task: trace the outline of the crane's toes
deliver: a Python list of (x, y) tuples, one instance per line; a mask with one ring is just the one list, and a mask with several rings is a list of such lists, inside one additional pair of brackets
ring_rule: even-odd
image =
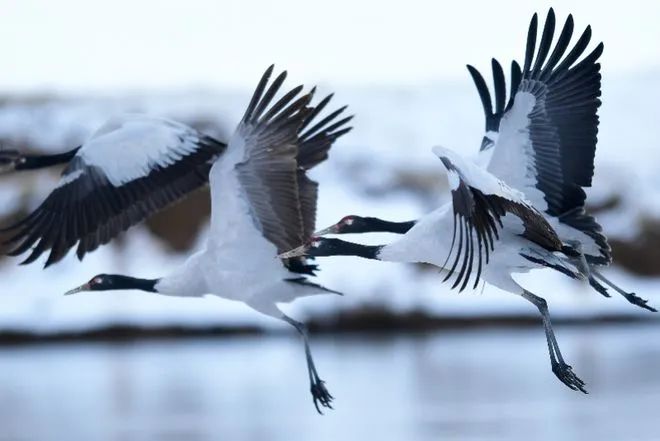
[(585, 383), (572, 371), (572, 367), (566, 363), (553, 362), (552, 366), (552, 370), (559, 380), (572, 390), (578, 390), (586, 394), (588, 393), (585, 387)]
[(630, 303), (635, 305), (653, 312), (657, 312), (657, 309), (654, 308), (649, 305), (648, 304), (648, 300), (643, 299), (635, 294), (636, 293), (627, 293), (629, 294), (624, 294), (624, 296)]
[(331, 403), (334, 397), (330, 394), (325, 386), (325, 382), (317, 378), (315, 382), (311, 386), (310, 390), (313, 397), (313, 401), (317, 411), (319, 414), (323, 414), (319, 406), (319, 404), (323, 407), (333, 409)]

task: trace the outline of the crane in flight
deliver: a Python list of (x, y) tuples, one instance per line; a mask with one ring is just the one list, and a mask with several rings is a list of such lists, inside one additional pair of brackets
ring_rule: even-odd
[[(337, 223), (316, 233), (307, 243), (280, 256), (284, 257), (349, 255), (372, 259), (402, 262), (424, 262), (438, 266), (445, 275), (444, 281), (452, 279), (452, 289), (477, 288), (480, 280), (522, 297), (536, 306), (542, 317), (553, 372), (568, 388), (585, 392), (584, 383), (564, 360), (554, 333), (546, 301), (518, 284), (511, 276), (538, 268), (551, 268), (573, 278), (586, 280), (596, 291), (609, 298), (608, 287), (624, 296), (631, 303), (651, 311), (657, 311), (635, 294), (623, 290), (602, 275), (599, 268), (610, 264), (612, 260), (610, 247), (600, 225), (586, 210), (586, 195), (583, 187), (591, 186), (599, 120), (597, 112), (601, 96), (599, 59), (603, 50), (602, 42), (585, 55), (592, 34), (588, 26), (572, 46), (573, 16), (568, 16), (554, 45), (555, 13), (550, 8), (537, 46), (538, 17), (535, 13), (529, 25), (523, 68), (515, 60), (512, 65), (508, 100), (503, 67), (493, 58), (494, 103), (483, 76), (472, 66), (467, 65), (484, 107), (486, 132), (482, 139), (478, 161), (470, 161), (448, 149), (435, 146), (433, 150), (447, 170), (451, 192), (451, 202), (417, 220), (401, 222), (352, 215), (346, 216)], [(328, 234), (363, 233), (367, 232), (389, 232), (403, 235), (390, 244), (369, 246), (321, 236)]]
[(343, 116), (345, 106), (319, 117), (333, 96), (327, 96), (317, 104), (312, 104), (315, 89), (301, 94), (303, 86), (295, 87), (275, 100), (287, 75), (284, 71), (269, 83), (273, 65), (264, 73), (242, 118), (227, 145), (177, 122), (143, 115), (125, 115), (108, 121), (80, 147), (60, 155), (26, 156), (11, 151), (3, 157), (5, 168), (21, 170), (45, 167), (59, 163), (67, 164), (56, 187), (39, 207), (27, 217), (3, 231), (10, 234), (11, 256), (31, 251), (23, 263), (30, 263), (48, 251), (47, 266), (59, 261), (77, 244), (77, 255), (80, 259), (131, 226), (209, 182), (212, 206), (210, 233), (203, 249), (194, 254), (180, 267), (160, 278), (144, 279), (128, 275), (100, 274), (67, 293), (135, 289), (169, 296), (198, 297), (209, 294), (245, 303), (258, 312), (287, 322), (299, 332), (303, 339), (311, 392), (316, 409), (331, 408), (332, 397), (319, 376), (312, 357), (305, 325), (284, 314), (277, 305), (304, 296), (337, 293), (314, 282), (311, 278), (317, 269), (307, 258), (277, 258), (278, 254), (304, 243), (314, 232), (318, 185), (305, 175), (307, 171), (325, 160), (334, 141), (352, 129), (347, 125), (353, 116)]

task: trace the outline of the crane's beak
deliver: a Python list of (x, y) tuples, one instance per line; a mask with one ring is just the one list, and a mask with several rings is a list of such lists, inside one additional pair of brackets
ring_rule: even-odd
[(331, 226), (316, 232), (312, 235), (315, 237), (321, 236), (329, 234), (339, 234), (339, 223), (338, 223)]
[(285, 259), (297, 257), (304, 256), (306, 255), (309, 248), (309, 244), (306, 244), (299, 247), (289, 251), (282, 253), (277, 256), (281, 259)]
[(90, 290), (90, 285), (89, 283), (85, 283), (85, 284), (71, 290), (70, 290), (63, 294), (66, 295), (72, 295), (81, 292)]

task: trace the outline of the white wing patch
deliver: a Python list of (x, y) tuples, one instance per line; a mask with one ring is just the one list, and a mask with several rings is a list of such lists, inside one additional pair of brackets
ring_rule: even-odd
[(188, 155), (196, 150), (199, 137), (196, 131), (184, 125), (164, 119), (138, 115), (126, 115), (109, 121), (103, 126), (83, 145), (78, 154), (85, 164), (101, 168), (111, 184), (118, 187), (129, 182), (146, 176), (156, 167), (166, 167), (173, 164), (184, 156)]
[(496, 153), (492, 155), (487, 170), (505, 182), (510, 186), (524, 193), (526, 197), (538, 210), (544, 211), (548, 208), (542, 192), (536, 187), (535, 156), (529, 130), (530, 121), (529, 116), (536, 104), (536, 99), (534, 95), (528, 92), (516, 92), (513, 108), (502, 117), (499, 136), (493, 149)]

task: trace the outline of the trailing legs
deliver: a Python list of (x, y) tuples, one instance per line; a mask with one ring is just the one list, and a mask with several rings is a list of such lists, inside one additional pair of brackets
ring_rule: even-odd
[(323, 414), (319, 406), (319, 404), (324, 407), (332, 409), (331, 403), (333, 399), (332, 395), (328, 391), (325, 386), (325, 382), (321, 380), (317, 372), (312, 356), (308, 340), (308, 333), (305, 325), (283, 314), (282, 317), (285, 321), (293, 326), (299, 333), (303, 339), (310, 385), (310, 390), (313, 397), (314, 404), (318, 413)]
[(550, 359), (553, 373), (567, 386), (572, 389), (587, 393), (586, 389), (584, 388), (585, 384), (572, 370), (571, 366), (567, 364), (564, 360), (557, 342), (550, 319), (547, 303), (544, 299), (524, 289), (522, 296), (536, 306), (541, 314), (547, 342)]

